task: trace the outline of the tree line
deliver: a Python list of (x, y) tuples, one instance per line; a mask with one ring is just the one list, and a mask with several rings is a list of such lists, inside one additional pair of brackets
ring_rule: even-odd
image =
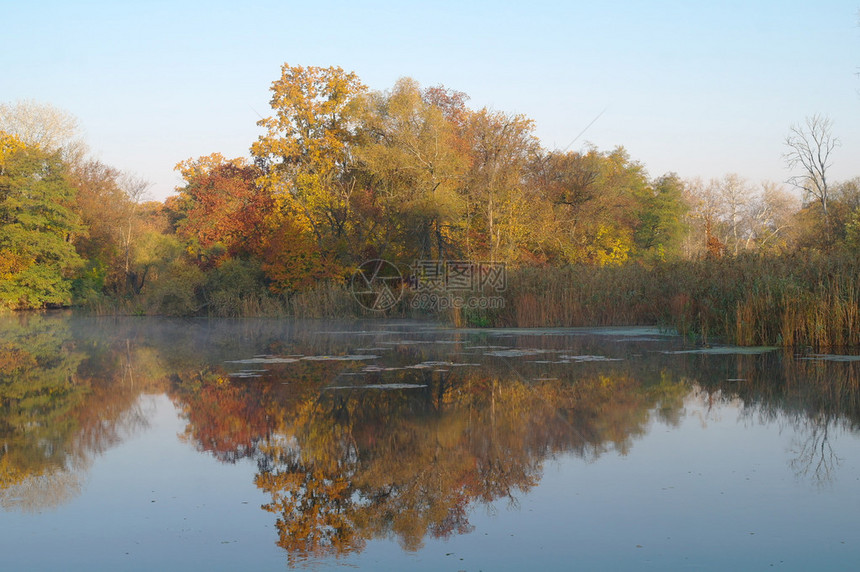
[(651, 267), (667, 261), (736, 255), (751, 251), (776, 255), (800, 251), (856, 250), (860, 244), (860, 177), (839, 183), (827, 179), (831, 153), (838, 144), (828, 118), (817, 115), (792, 128), (785, 142), (789, 183), (802, 191), (802, 199), (775, 181), (754, 185), (734, 173), (711, 181), (683, 180), (672, 172), (653, 177), (621, 147), (606, 151), (590, 147), (577, 151), (546, 150), (535, 136), (533, 121), (523, 115), (469, 107), (466, 94), (440, 86), (426, 88), (406, 77), (384, 92), (371, 90), (354, 74), (341, 69), (284, 65), (271, 87), (272, 115), (258, 122), (264, 133), (250, 146), (250, 156), (230, 159), (216, 152), (177, 164), (184, 183), (165, 201), (144, 201), (148, 183), (89, 157), (73, 117), (48, 105), (26, 102), (0, 105), (0, 306), (15, 309), (98, 303), (106, 299), (137, 300), (135, 312), (196, 313), (222, 308), (240, 299), (291, 296), (326, 282), (342, 285), (364, 260), (382, 258), (407, 267), (414, 260), (463, 260), (503, 262), (510, 267), (606, 266), (636, 264)]

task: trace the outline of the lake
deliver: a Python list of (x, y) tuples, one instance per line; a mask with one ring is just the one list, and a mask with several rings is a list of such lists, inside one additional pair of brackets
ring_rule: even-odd
[(860, 565), (860, 358), (848, 350), (825, 354), (769, 348), (698, 347), (652, 328), (508, 330), (447, 328), (435, 323), (402, 321), (349, 322), (82, 317), (60, 312), (0, 317), (0, 567), (5, 570), (227, 570), (341, 569), (398, 570), (846, 570)]

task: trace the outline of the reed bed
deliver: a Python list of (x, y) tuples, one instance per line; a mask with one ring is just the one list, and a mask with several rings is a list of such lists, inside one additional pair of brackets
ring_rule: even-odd
[(209, 296), (207, 301), (192, 309), (184, 298), (104, 298), (88, 304), (94, 314), (164, 314), (177, 307), (187, 314), (231, 317), (357, 318), (380, 317), (414, 317), (440, 320), (458, 326), (529, 327), (569, 327), (650, 325), (668, 328), (704, 344), (715, 340), (744, 346), (777, 345), (818, 349), (860, 345), (860, 262), (853, 256), (822, 255), (771, 257), (745, 256), (664, 263), (651, 267), (635, 264), (612, 267), (575, 266), (509, 268), (505, 291), (484, 293), (503, 297), (503, 306), (485, 309), (444, 308), (429, 311), (412, 304), (416, 293), (406, 289), (398, 305), (384, 313), (363, 308), (344, 284), (324, 283), (309, 291), (281, 297), (261, 291), (249, 293), (236, 290)]
[(667, 263), (649, 269), (639, 265), (607, 267), (524, 268), (510, 271), (504, 309), (492, 317), (492, 325), (522, 327), (632, 325), (661, 325), (706, 343), (715, 338), (738, 345), (777, 345), (822, 348), (860, 345), (860, 264), (855, 257), (794, 256), (778, 257), (739, 256), (741, 257)]

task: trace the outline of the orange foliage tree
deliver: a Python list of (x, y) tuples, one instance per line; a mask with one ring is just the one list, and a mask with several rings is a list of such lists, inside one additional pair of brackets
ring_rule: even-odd
[(189, 248), (203, 265), (217, 264), (225, 258), (260, 253), (266, 231), (265, 220), (273, 205), (272, 197), (255, 184), (261, 170), (240, 158), (226, 160), (219, 152), (194, 159), (187, 159), (176, 166), (185, 181), (185, 186), (179, 189), (179, 196), (170, 200), (169, 206), (174, 214), (174, 224), (178, 234), (189, 241)]

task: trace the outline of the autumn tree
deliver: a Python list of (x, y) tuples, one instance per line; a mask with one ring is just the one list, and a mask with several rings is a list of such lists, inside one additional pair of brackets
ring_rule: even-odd
[(638, 221), (636, 211), (640, 198), (649, 186), (643, 166), (632, 160), (624, 149), (620, 147), (606, 154), (591, 148), (587, 153), (568, 152), (552, 152), (537, 158), (533, 167), (535, 182), (541, 188), (541, 192), (553, 206), (555, 223), (553, 228), (554, 246), (562, 261), (601, 265), (622, 263), (628, 260), (634, 248), (634, 233)]
[(832, 134), (832, 121), (826, 116), (816, 114), (806, 118), (804, 124), (795, 124), (790, 127), (790, 132), (784, 142), (788, 150), (783, 157), (789, 169), (798, 170), (800, 174), (792, 175), (787, 182), (803, 191), (808, 199), (819, 203), (824, 220), (825, 228), (829, 226), (829, 205), (830, 185), (828, 180), (829, 170), (832, 164), (831, 154), (841, 142)]
[(128, 286), (130, 296), (139, 311), (172, 315), (187, 315), (196, 313), (206, 306), (203, 290), (205, 276), (184, 242), (170, 230), (170, 214), (162, 203), (149, 201), (138, 204), (133, 234), (134, 238), (128, 261)]
[(39, 308), (48, 305), (65, 305), (71, 303), (72, 281), (82, 262), (73, 245), (73, 236), (81, 230), (79, 219), (72, 210), (75, 192), (65, 177), (66, 169), (58, 152), (48, 153), (37, 146), (27, 145), (14, 136), (0, 132), (0, 304), (13, 308)]
[(831, 189), (829, 204), (830, 227), (834, 243), (841, 244), (848, 238), (849, 224), (852, 228), (856, 228), (857, 220), (860, 220), (860, 176), (834, 183)]
[(741, 246), (745, 242), (744, 238), (749, 224), (748, 211), (752, 197), (752, 189), (745, 179), (733, 173), (725, 176), (716, 184), (721, 201), (724, 222), (728, 229), (727, 237), (725, 241), (732, 250), (733, 254), (737, 255)]
[(126, 279), (126, 249), (129, 244), (128, 228), (130, 215), (135, 207), (122, 187), (122, 172), (97, 160), (87, 160), (73, 165), (68, 176), (69, 182), (76, 190), (74, 209), (80, 218), (84, 230), (77, 234), (74, 241), (77, 252), (86, 260), (86, 266), (81, 277), (80, 295), (85, 296), (89, 293), (100, 293), (104, 290), (116, 293), (123, 292)]
[(720, 257), (726, 252), (725, 235), (724, 206), (718, 179), (712, 179), (706, 183), (698, 178), (685, 182), (684, 200), (690, 208), (687, 217), (690, 233), (686, 239), (685, 254), (689, 257), (694, 257), (702, 253), (712, 257)]
[(281, 77), (272, 84), (271, 106), (276, 114), (257, 123), (267, 130), (252, 146), (251, 151), (263, 172), (259, 182), (270, 194), (281, 217), (293, 217), (300, 227), (312, 232), (321, 249), (334, 249), (347, 243), (351, 221), (351, 199), (356, 186), (349, 170), (352, 160), (350, 143), (354, 140), (356, 98), (366, 89), (355, 74), (345, 72), (339, 67), (328, 68), (293, 66), (283, 64)]
[(369, 185), (384, 209), (385, 223), (404, 249), (413, 257), (446, 259), (456, 250), (463, 205), (459, 192), (466, 163), (458, 143), (455, 127), (445, 115), (451, 112), (426, 99), (417, 82), (407, 77), (398, 81), (390, 92), (373, 92), (364, 99), (363, 138), (355, 153), (360, 166), (370, 177)]
[(538, 143), (533, 134), (533, 122), (524, 116), (491, 111), (485, 108), (467, 115), (466, 140), (469, 145), (470, 166), (465, 178), (464, 199), (469, 204), (467, 242), (467, 250), (489, 260), (517, 261), (523, 257), (523, 251), (531, 235), (529, 222), (534, 220), (536, 207), (534, 194), (528, 186), (527, 169), (529, 162), (538, 150)]
[(76, 117), (69, 112), (52, 105), (31, 100), (20, 100), (13, 103), (0, 103), (0, 130), (13, 135), (29, 146), (38, 147), (47, 152), (60, 152), (62, 159), (70, 165), (82, 160), (87, 150), (86, 146), (81, 137), (79, 123)]
[(173, 223), (179, 235), (190, 242), (189, 247), (204, 267), (214, 265), (228, 258), (258, 254), (261, 250), (266, 231), (266, 219), (273, 207), (272, 197), (258, 187), (256, 180), (261, 176), (260, 169), (241, 158), (226, 160), (220, 153), (181, 162), (177, 166), (186, 184), (178, 189), (178, 196), (171, 201)]
[(755, 248), (760, 251), (783, 252), (789, 247), (789, 238), (794, 216), (800, 208), (800, 201), (777, 183), (766, 181), (761, 184), (758, 194), (751, 201), (748, 212), (750, 227), (750, 231), (745, 245), (746, 249)]
[(134, 254), (134, 250), (142, 230), (139, 214), (139, 208), (146, 197), (146, 192), (150, 185), (148, 181), (137, 175), (130, 173), (126, 173), (121, 176), (119, 183), (121, 188), (127, 197), (127, 209), (124, 215), (122, 242), (124, 254), (124, 268), (128, 285), (131, 289), (139, 292), (140, 286), (137, 282), (139, 277), (132, 267), (132, 261)]

